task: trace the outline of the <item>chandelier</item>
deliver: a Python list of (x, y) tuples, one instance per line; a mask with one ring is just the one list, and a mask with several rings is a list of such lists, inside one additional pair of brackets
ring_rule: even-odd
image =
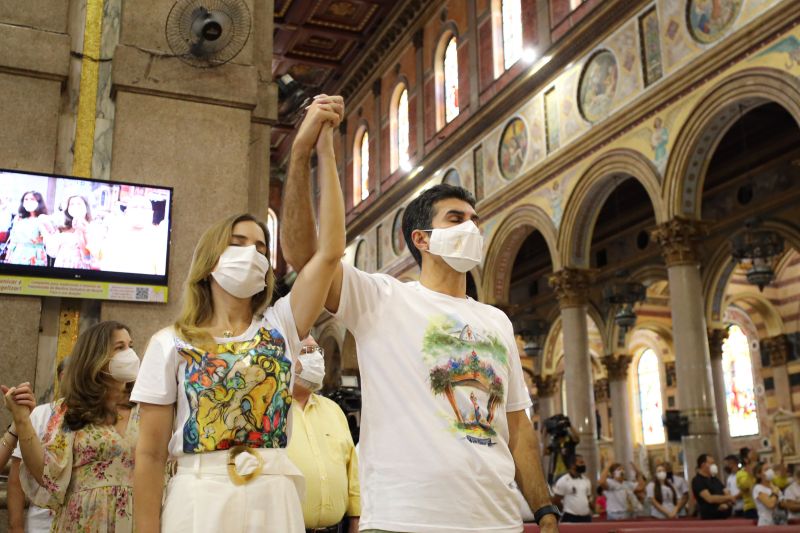
[(645, 300), (646, 294), (646, 288), (643, 284), (636, 282), (626, 281), (622, 279), (627, 273), (621, 272), (617, 274), (617, 279), (614, 279), (605, 284), (603, 288), (603, 301), (610, 306), (620, 306), (614, 317), (615, 322), (622, 330), (626, 331), (634, 325), (637, 317), (633, 306), (637, 303)]
[(523, 346), (524, 354), (529, 357), (537, 357), (542, 354), (545, 338), (549, 330), (547, 322), (540, 319), (518, 319), (516, 328), (523, 341)]
[(784, 238), (775, 231), (760, 228), (761, 220), (757, 218), (752, 218), (745, 221), (745, 231), (731, 239), (731, 254), (738, 264), (747, 269), (746, 276), (748, 283), (758, 286), (760, 292), (774, 280), (775, 274), (773, 267), (774, 262), (784, 250)]

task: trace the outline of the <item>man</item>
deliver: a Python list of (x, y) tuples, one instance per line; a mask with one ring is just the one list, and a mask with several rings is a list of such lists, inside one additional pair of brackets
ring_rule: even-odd
[[(483, 245), (472, 195), (463, 188), (441, 184), (424, 191), (404, 209), (402, 229), (408, 247), (421, 269), (420, 282), (405, 284), (387, 275), (370, 275), (341, 263), (325, 306), (355, 337), (362, 381), (362, 424), (360, 442), (360, 479), (363, 489), (361, 529), (411, 533), (436, 531), (440, 533), (474, 532), (517, 533), (523, 529), (515, 493), (517, 483), (545, 533), (557, 530), (558, 509), (551, 504), (540, 461), (538, 438), (525, 411), (531, 404), (525, 385), (513, 330), (508, 317), (499, 310), (466, 297), (466, 271), (480, 264)], [(291, 214), (283, 220), (285, 258), (298, 271), (316, 247), (306, 158), (296, 158), (293, 151), (284, 204)], [(469, 399), (472, 392), (477, 397), (477, 410)], [(298, 153), (308, 153), (308, 146), (301, 146)]]
[(739, 463), (739, 457), (733, 454), (726, 456), (724, 469), (726, 476), (725, 483), (726, 487), (730, 494), (736, 498), (736, 502), (734, 505), (733, 510), (734, 516), (741, 517), (743, 516), (743, 503), (740, 491), (737, 484), (737, 474), (740, 470)]
[(676, 507), (676, 514), (679, 516), (687, 516), (686, 508), (689, 498), (689, 487), (686, 479), (682, 476), (675, 476), (673, 472), (673, 467), (671, 462), (665, 462), (664, 465), (668, 480), (672, 483), (676, 493), (677, 502)]
[[(303, 503), (303, 514), (307, 532), (324, 533), (357, 533), (360, 504), (357, 457), (346, 417), (337, 404), (331, 400), (314, 393), (321, 389), (325, 372), (323, 352), (313, 338), (309, 337), (302, 342), (303, 348), (296, 362), (292, 409), (292, 433), (287, 449), (290, 458), (305, 476), (305, 499)], [(344, 530), (343, 521), (345, 514), (349, 517), (349, 528)]]
[[(21, 451), (18, 444), (12, 455), (12, 461), (8, 478), (7, 501), (9, 528), (9, 533), (46, 533), (50, 531), (54, 514), (52, 510), (31, 504), (26, 515), (25, 510), (26, 498), (22, 488), (19, 476), (22, 459)], [(36, 406), (30, 414), (31, 422), (39, 438), (43, 439), (47, 428), (47, 424), (53, 412), (54, 402)], [(57, 379), (60, 383), (67, 360), (65, 357), (57, 366)]]
[(800, 520), (800, 465), (795, 465), (794, 470), (794, 481), (784, 490), (784, 499), (781, 506), (789, 512), (789, 520)]
[(573, 455), (568, 460), (568, 473), (559, 478), (554, 487), (554, 503), (563, 509), (562, 522), (591, 522), (591, 517), (593, 512), (591, 499), (592, 489), (590, 480), (585, 476), (586, 464), (582, 455)]
[(701, 454), (697, 460), (697, 474), (692, 481), (692, 490), (698, 505), (699, 513), (702, 519), (722, 519), (730, 517), (733, 505), (736, 500), (728, 491), (717, 477), (718, 469), (713, 457), (707, 454)]
[(753, 449), (745, 447), (740, 449), (740, 457), (743, 467), (737, 472), (736, 479), (737, 486), (739, 490), (743, 504), (743, 511), (742, 516), (749, 519), (758, 520), (758, 515), (755, 502), (752, 495), (752, 489), (756, 482), (753, 472), (754, 467), (758, 462), (758, 453)]

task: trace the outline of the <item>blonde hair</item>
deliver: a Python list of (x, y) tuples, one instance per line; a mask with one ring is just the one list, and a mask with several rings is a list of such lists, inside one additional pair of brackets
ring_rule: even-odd
[[(249, 214), (242, 214), (227, 217), (216, 222), (204, 232), (195, 248), (190, 269), (184, 286), (182, 308), (179, 316), (174, 325), (179, 337), (197, 347), (209, 350), (215, 349), (216, 345), (204, 326), (213, 316), (213, 303), (210, 285), (210, 277), (220, 257), (230, 244), (234, 226), (241, 222), (254, 222), (263, 230), (268, 251), (269, 249), (270, 236), (265, 224)], [(272, 264), (271, 263), (265, 279), (266, 289), (251, 297), (251, 309), (254, 315), (261, 313), (272, 300), (275, 278)]]
[(110, 416), (115, 414), (105, 405), (110, 381), (104, 374), (104, 368), (112, 356), (112, 344), (113, 334), (119, 330), (126, 330), (130, 334), (130, 329), (123, 324), (115, 321), (104, 321), (93, 326), (80, 334), (70, 355), (61, 380), (61, 392), (66, 408), (65, 423), (73, 431), (78, 430), (89, 424), (104, 424)]

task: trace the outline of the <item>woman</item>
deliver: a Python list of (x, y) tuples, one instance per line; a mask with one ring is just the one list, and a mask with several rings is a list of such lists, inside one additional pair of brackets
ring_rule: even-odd
[(603, 488), (606, 498), (606, 507), (608, 520), (624, 520), (632, 518), (638, 503), (634, 492), (644, 490), (644, 479), (635, 464), (631, 463), (632, 467), (636, 472), (638, 484), (625, 480), (625, 473), (623, 465), (619, 463), (611, 463), (602, 472), (597, 484)]
[(55, 258), (54, 266), (59, 268), (86, 269), (95, 268), (94, 259), (87, 243), (90, 237), (90, 226), (92, 219), (89, 205), (87, 199), (82, 196), (72, 196), (68, 198), (64, 214), (64, 222), (57, 232), (49, 236), (45, 240), (48, 255)]
[[(331, 124), (324, 124), (316, 144), (321, 190), (319, 250), (298, 276), (290, 295), (267, 307), (272, 298), (273, 272), (268, 260), (270, 236), (264, 224), (249, 215), (231, 216), (212, 225), (201, 237), (195, 249), (184, 292), (183, 310), (174, 325), (155, 334), (150, 342), (131, 398), (141, 404), (141, 438), (137, 452), (135, 487), (137, 531), (146, 532), (257, 531), (275, 533), (303, 533), (304, 523), (301, 506), (302, 476), (286, 455), (292, 360), (321, 311), (345, 245), (343, 200), (336, 171)], [(162, 475), (168, 455), (177, 458), (177, 471), (169, 481), (162, 512)], [(337, 113), (310, 112), (305, 121), (326, 119), (339, 124)]]
[(30, 420), (30, 408), (14, 400), (12, 388), (6, 394), (6, 405), (12, 412), (18, 433), (23, 462), (19, 477), (25, 492), (35, 505), (55, 509), (52, 531), (107, 532), (127, 533), (133, 531), (133, 509), (132, 492), (134, 449), (138, 434), (138, 410), (131, 407), (126, 390), (127, 383), (135, 380), (139, 366), (139, 358), (133, 350), (128, 328), (118, 322), (106, 321), (91, 327), (79, 336), (63, 375), (62, 388), (63, 398), (56, 402), (43, 439), (39, 439)]
[(45, 251), (44, 237), (53, 231), (46, 216), (48, 211), (42, 196), (39, 192), (33, 191), (23, 193), (17, 215), (10, 230), (7, 248), (5, 262), (11, 264), (38, 266), (47, 266), (47, 255)]
[(658, 465), (653, 473), (653, 480), (648, 483), (646, 490), (647, 498), (650, 504), (650, 516), (659, 519), (672, 519), (677, 517), (677, 491), (668, 478), (666, 468), (662, 465)]
[(779, 504), (781, 497), (781, 491), (772, 483), (776, 472), (770, 467), (768, 469), (764, 463), (756, 463), (753, 469), (753, 475), (756, 481), (752, 489), (752, 495), (756, 508), (758, 516), (757, 526), (765, 526), (778, 525), (779, 521), (776, 520), (776, 513), (782, 515)]

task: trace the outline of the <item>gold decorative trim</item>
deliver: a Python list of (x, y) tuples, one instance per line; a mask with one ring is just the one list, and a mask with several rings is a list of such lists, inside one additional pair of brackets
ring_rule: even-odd
[(104, 0), (87, 0), (83, 50), (82, 55), (77, 115), (74, 146), (74, 156), (72, 174), (78, 176), (87, 178), (91, 176), (96, 120), (97, 96), (99, 73), (99, 60), (101, 45)]
[[(80, 308), (76, 300), (62, 299), (59, 313), (58, 324), (58, 332), (55, 363), (56, 367), (71, 353), (77, 339), (79, 333), (80, 313)], [(58, 376), (54, 374), (54, 386), (55, 396), (58, 397), (59, 393), (59, 385)]]
[(591, 277), (589, 271), (582, 269), (565, 268), (549, 277), (549, 285), (553, 288), (561, 309), (584, 306), (588, 303), (589, 292)]
[(602, 364), (606, 367), (609, 381), (614, 381), (627, 380), (629, 366), (632, 361), (632, 355), (624, 354), (616, 355), (610, 354), (602, 357), (601, 360)]
[(652, 237), (661, 247), (667, 267), (683, 265), (697, 265), (699, 261), (699, 255), (695, 245), (707, 232), (708, 227), (705, 223), (680, 217), (676, 217), (660, 225), (650, 233)]

